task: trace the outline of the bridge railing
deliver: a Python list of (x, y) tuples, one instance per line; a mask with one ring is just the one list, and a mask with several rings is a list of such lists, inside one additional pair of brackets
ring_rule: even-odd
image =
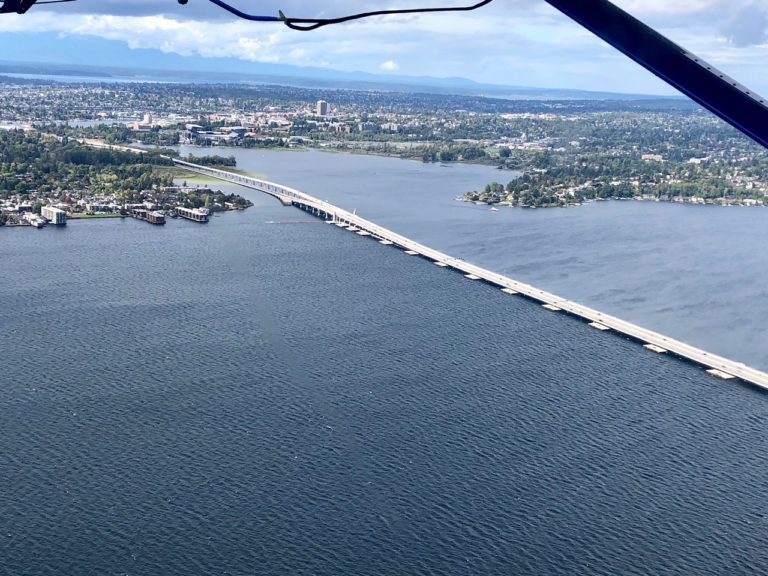
[(268, 181), (238, 174), (210, 167), (204, 166), (183, 160), (174, 158), (172, 162), (186, 167), (197, 172), (211, 175), (221, 179), (235, 183), (245, 184), (259, 189), (272, 195), (299, 200), (309, 203), (318, 202), (316, 199), (298, 190), (283, 185)]

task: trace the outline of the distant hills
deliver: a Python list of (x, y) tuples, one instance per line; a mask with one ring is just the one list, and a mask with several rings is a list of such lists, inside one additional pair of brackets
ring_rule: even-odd
[(61, 37), (59, 33), (27, 31), (0, 33), (0, 74), (26, 74), (65, 77), (206, 83), (244, 83), (285, 85), (305, 88), (419, 92), (512, 99), (570, 99), (621, 100), (658, 99), (658, 96), (572, 89), (526, 87), (526, 77), (500, 76), (498, 82), (484, 83), (458, 77), (408, 76), (396, 73), (347, 71), (326, 68), (247, 61), (231, 57), (200, 57), (147, 48), (130, 47), (124, 42), (77, 34)]
[(628, 100), (669, 98), (669, 96), (659, 96), (578, 90), (511, 86), (479, 83), (465, 78), (440, 78), (425, 76), (379, 75), (362, 72), (348, 72), (326, 69), (291, 66), (258, 65), (268, 70), (252, 73), (182, 69), (165, 69), (95, 66), (33, 62), (0, 62), (0, 75), (48, 76), (62, 79), (73, 78), (91, 78), (96, 81), (105, 80), (157, 81), (187, 83), (233, 83), (283, 85), (310, 88), (388, 91), (403, 92), (424, 92), (509, 99), (572, 100)]

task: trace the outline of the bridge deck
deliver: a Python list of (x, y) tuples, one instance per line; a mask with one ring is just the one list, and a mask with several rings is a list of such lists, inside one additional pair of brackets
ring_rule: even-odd
[(546, 305), (549, 309), (567, 312), (603, 329), (610, 329), (640, 341), (654, 350), (661, 349), (708, 368), (708, 372), (721, 378), (734, 377), (768, 391), (768, 374), (745, 365), (705, 351), (685, 343), (539, 289), (532, 286), (453, 257), (423, 245), (347, 211), (294, 189), (274, 183), (174, 159), (175, 163), (187, 169), (216, 178), (258, 190), (274, 196), (285, 204), (292, 204), (349, 227), (367, 232), (375, 239), (393, 244), (409, 253), (415, 253), (435, 262), (462, 272), (465, 276), (482, 280), (500, 287), (508, 294), (520, 294)]

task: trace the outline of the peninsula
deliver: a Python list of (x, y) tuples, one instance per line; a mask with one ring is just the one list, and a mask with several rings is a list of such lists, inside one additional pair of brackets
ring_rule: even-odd
[[(45, 215), (65, 213), (65, 218), (55, 220), (62, 224), (66, 219), (118, 217), (136, 215), (138, 211), (158, 211), (172, 215), (180, 209), (205, 209), (210, 212), (245, 209), (253, 204), (246, 198), (209, 188), (206, 184), (188, 185), (185, 178), (196, 176), (175, 166), (170, 157), (175, 152), (166, 150), (136, 154), (115, 149), (93, 148), (68, 138), (49, 135), (33, 130), (0, 130), (0, 225), (34, 225), (53, 218)], [(234, 158), (209, 156), (195, 159), (202, 164), (213, 166), (234, 166)]]

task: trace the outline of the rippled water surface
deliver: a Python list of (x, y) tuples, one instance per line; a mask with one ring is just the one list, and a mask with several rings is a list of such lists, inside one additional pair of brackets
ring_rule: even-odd
[[(495, 180), (506, 183), (514, 174), (482, 166), (444, 166), (389, 158), (309, 152), (278, 153), (255, 150), (229, 149), (218, 153), (237, 155), (240, 168), (294, 186), (360, 214), (376, 222), (440, 250), (689, 343), (768, 371), (768, 250), (768, 210), (764, 208), (697, 206), (632, 201), (591, 203), (580, 208), (527, 210), (507, 207), (492, 213), (489, 208), (455, 201), (455, 197)], [(186, 148), (183, 153), (207, 153), (204, 149)]]
[(751, 388), (710, 378), (699, 367), (645, 351), (637, 344), (432, 265), (249, 193), (257, 205), (245, 212), (215, 217), (207, 226), (179, 220), (158, 228), (135, 220), (72, 222), (64, 229), (0, 229), (0, 364), (0, 575), (105, 574), (160, 575), (601, 574), (763, 574), (768, 566), (767, 397)]

